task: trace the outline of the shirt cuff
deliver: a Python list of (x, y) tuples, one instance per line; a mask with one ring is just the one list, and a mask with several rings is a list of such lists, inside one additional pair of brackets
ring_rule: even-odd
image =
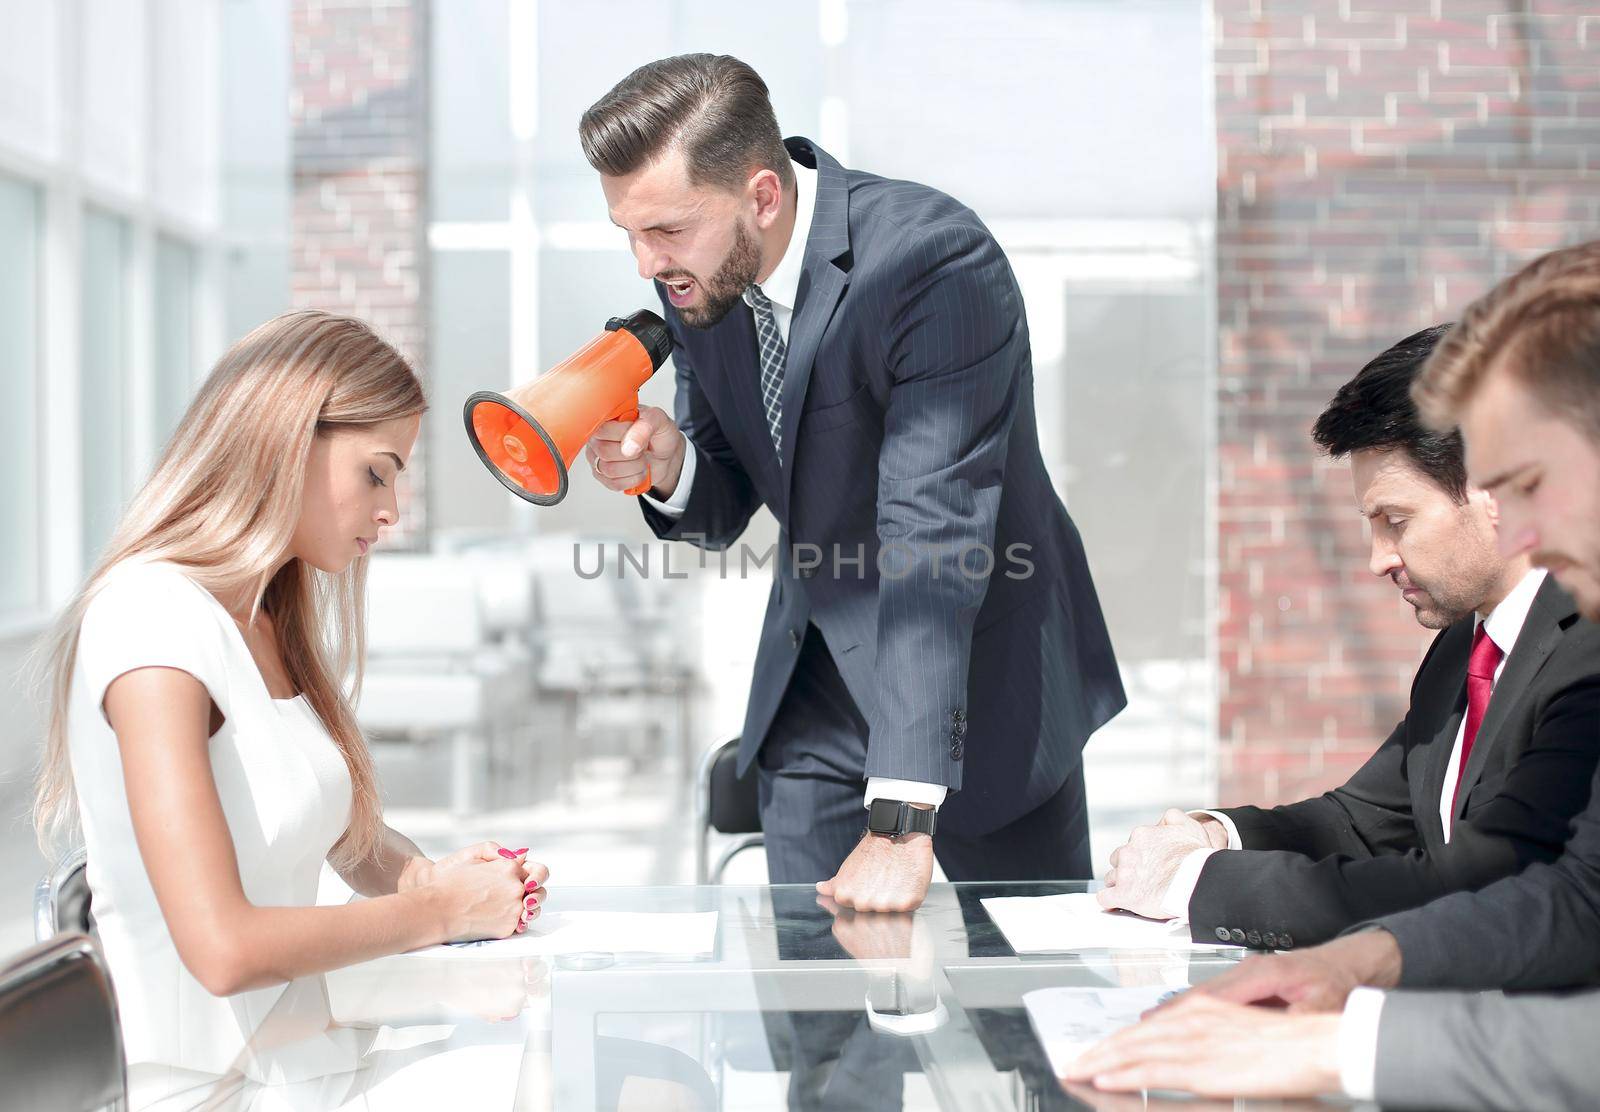
[(1161, 907), (1164, 913), (1171, 918), (1188, 920), (1189, 906), (1203, 866), (1210, 855), (1220, 851), (1213, 848), (1201, 848), (1192, 851), (1180, 863), (1162, 898)]
[(1213, 818), (1220, 822), (1224, 827), (1228, 837), (1228, 850), (1240, 850), (1244, 848), (1235, 823), (1228, 815), (1223, 812), (1209, 809), (1202, 809), (1197, 811), (1190, 812), (1191, 816), (1205, 815)]
[(684, 459), (677, 484), (672, 495), (666, 500), (659, 500), (646, 493), (639, 496), (648, 504), (668, 518), (675, 519), (680, 518), (686, 510), (697, 465), (697, 454), (694, 443), (686, 437)]
[(1371, 1101), (1375, 1099), (1375, 1076), (1381, 1014), (1385, 999), (1384, 990), (1359, 986), (1350, 992), (1345, 1004), (1338, 1029), (1338, 1063), (1340, 1082), (1345, 1096), (1355, 1101)]
[(930, 1034), (946, 1024), (949, 1019), (949, 1012), (942, 999), (936, 999), (934, 1007), (930, 1011), (900, 1015), (893, 1015), (877, 1012), (872, 1006), (870, 996), (866, 1000), (865, 1011), (871, 1030), (887, 1034), (905, 1037)]
[(878, 798), (930, 805), (936, 810), (945, 800), (948, 790), (945, 785), (880, 777), (868, 777), (863, 807), (869, 807)]

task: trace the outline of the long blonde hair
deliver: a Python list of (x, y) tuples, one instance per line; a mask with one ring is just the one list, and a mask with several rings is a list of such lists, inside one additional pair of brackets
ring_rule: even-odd
[[(221, 358), (196, 395), (143, 488), (134, 496), (95, 567), (42, 646), (50, 707), (45, 750), (36, 787), (34, 823), (42, 848), (73, 832), (79, 823), (66, 738), (70, 690), (83, 615), (113, 566), (132, 557), (172, 562), (214, 595), (250, 589), (252, 619), (263, 607), (273, 620), (280, 654), (290, 678), (329, 731), (347, 764), (352, 786), (350, 824), (332, 854), (340, 866), (371, 858), (381, 839), (382, 813), (372, 761), (353, 711), (364, 662), (365, 555), (337, 576), (320, 572), (294, 557), (278, 569), (298, 522), (308, 454), (314, 436), (422, 413), (427, 405), (420, 382), (403, 356), (359, 319), (310, 310), (285, 314), (254, 329)], [(348, 697), (342, 681), (355, 678)]]

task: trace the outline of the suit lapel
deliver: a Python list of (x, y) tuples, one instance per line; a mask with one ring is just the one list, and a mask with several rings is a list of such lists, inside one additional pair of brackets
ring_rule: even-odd
[(802, 161), (815, 161), (817, 172), (817, 194), (811, 230), (807, 240), (795, 311), (791, 321), (783, 383), (781, 431), (784, 500), (788, 505), (798, 427), (806, 393), (820, 342), (848, 283), (848, 272), (838, 261), (849, 252), (848, 221), (848, 193), (842, 166), (806, 139), (786, 140), (791, 153)]
[(1440, 803), (1449, 761), (1465, 710), (1465, 672), (1470, 651), (1472, 624), (1470, 619), (1450, 630), (1448, 644), (1441, 643), (1437, 655), (1439, 681), (1437, 694), (1429, 692), (1430, 701), (1435, 701), (1445, 710), (1425, 749), (1427, 755), (1420, 799), (1414, 799), (1414, 812), (1423, 828), (1430, 833), (1434, 844), (1442, 844), (1444, 835), (1440, 814)]
[(1559, 644), (1566, 620), (1575, 614), (1570, 598), (1560, 591), (1553, 578), (1547, 578), (1537, 593), (1511, 653), (1496, 684), (1455, 795), (1454, 818), (1460, 819), (1470, 790), (1478, 780), (1505, 720), (1544, 663)]

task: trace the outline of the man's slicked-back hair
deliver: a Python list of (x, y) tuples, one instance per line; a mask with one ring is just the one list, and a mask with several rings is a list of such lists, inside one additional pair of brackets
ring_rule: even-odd
[(1402, 451), (1427, 475), (1460, 503), (1466, 499), (1467, 480), (1462, 439), (1457, 430), (1436, 431), (1424, 423), (1412, 397), (1412, 386), (1435, 347), (1452, 327), (1443, 323), (1408, 336), (1371, 360), (1355, 377), (1341, 387), (1316, 422), (1311, 435), (1320, 448), (1334, 458), (1342, 458), (1361, 450)]
[(661, 59), (634, 70), (584, 113), (578, 129), (586, 159), (600, 174), (621, 177), (645, 166), (674, 146), (682, 151), (691, 185), (708, 185), (727, 190), (741, 190), (757, 168), (773, 169), (785, 187), (792, 187), (794, 176), (764, 81), (751, 67), (734, 57), (699, 53)]

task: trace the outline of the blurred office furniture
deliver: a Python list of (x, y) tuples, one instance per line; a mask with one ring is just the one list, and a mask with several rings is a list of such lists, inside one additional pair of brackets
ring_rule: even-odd
[(697, 690), (697, 657), (688, 619), (698, 595), (693, 585), (667, 581), (659, 545), (645, 549), (614, 538), (558, 534), (521, 535), (464, 533), (437, 538), (439, 548), (477, 574), (482, 610), (493, 618), (486, 630), (503, 641), (518, 643), (530, 668), (537, 727), (528, 742), (537, 762), (535, 777), (540, 787), (571, 786), (578, 762), (595, 757), (624, 758), (637, 769), (667, 756), (679, 784), (691, 773), (692, 702)]
[(481, 785), (492, 781), (494, 753), (512, 743), (511, 734), (530, 697), (526, 666), (516, 652), (488, 639), (476, 576), (464, 562), (447, 557), (390, 555), (371, 561), (368, 578), (366, 671), (356, 713), (364, 731), (421, 741), (447, 741), (450, 746), (450, 804), (453, 814), (465, 815), (482, 799)]
[(576, 574), (571, 562), (564, 568), (545, 568), (541, 574), (539, 638), (545, 655), (537, 678), (541, 694), (571, 707), (570, 736), (587, 756), (624, 757), (636, 768), (664, 752), (675, 752), (675, 718), (664, 716), (658, 700), (660, 667), (665, 654), (653, 643), (659, 632), (658, 584), (613, 578), (614, 573), (588, 578)]
[[(753, 772), (741, 780), (736, 773), (740, 736), (735, 735), (711, 746), (702, 757), (696, 779), (696, 813), (697, 819), (696, 884), (720, 884), (727, 865), (739, 852), (764, 845), (759, 808), (757, 782)], [(714, 866), (710, 866), (710, 845), (712, 832), (735, 837), (722, 850)]]
[(86, 848), (79, 846), (67, 852), (49, 872), (36, 884), (34, 899), (34, 924), (36, 941), (43, 942), (60, 934), (72, 932), (94, 934), (90, 892), (86, 872)]
[(0, 1110), (68, 1112), (125, 1107), (126, 1071), (115, 997), (109, 971), (95, 941), (84, 933), (66, 932), (0, 962)]

